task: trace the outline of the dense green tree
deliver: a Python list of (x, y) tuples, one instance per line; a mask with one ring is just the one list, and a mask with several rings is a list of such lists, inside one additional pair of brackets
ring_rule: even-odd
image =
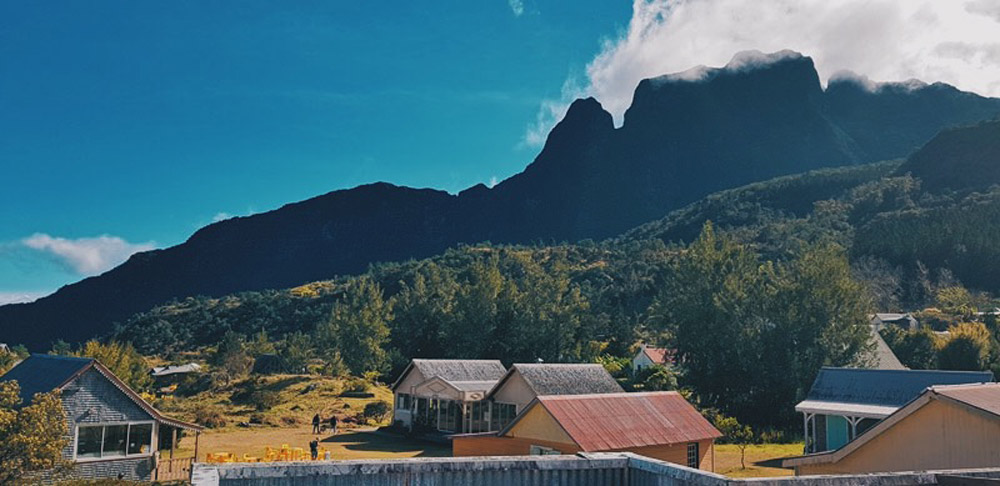
[(950, 328), (948, 340), (944, 344), (939, 351), (938, 360), (941, 369), (950, 370), (966, 370), (975, 371), (988, 369), (989, 365), (988, 360), (991, 348), (991, 336), (984, 324), (976, 322), (958, 324)]
[(233, 381), (241, 378), (247, 375), (253, 366), (254, 358), (248, 351), (244, 336), (236, 332), (230, 330), (223, 335), (210, 359), (210, 363), (216, 366), (217, 370), (221, 373), (227, 385)]
[(149, 365), (144, 357), (129, 343), (110, 342), (106, 344), (95, 340), (89, 340), (74, 355), (93, 358), (109, 369), (112, 373), (136, 391), (146, 391), (152, 386), (152, 379)]
[(912, 331), (908, 331), (896, 326), (887, 326), (880, 333), (883, 338), (903, 365), (913, 369), (938, 369), (937, 358), (937, 338), (931, 329), (927, 327)]
[(385, 371), (388, 365), (388, 355), (383, 346), (389, 341), (390, 331), (388, 324), (392, 318), (391, 305), (384, 301), (382, 291), (378, 284), (369, 278), (363, 277), (349, 281), (344, 297), (334, 304), (329, 321), (317, 329), (317, 340), (321, 347), (321, 352), (332, 358), (337, 354), (353, 375), (359, 376), (371, 371)]
[(829, 245), (808, 248), (787, 265), (760, 261), (752, 251), (730, 238), (716, 234), (711, 224), (706, 224), (702, 233), (677, 263), (674, 278), (661, 296), (662, 326), (671, 330), (679, 360), (683, 363), (685, 383), (693, 388), (702, 403), (753, 424), (786, 424), (795, 419), (791, 411), (796, 399), (802, 396), (821, 366), (861, 364), (871, 355), (872, 347), (867, 320), (870, 304), (862, 285), (853, 280), (843, 251)]

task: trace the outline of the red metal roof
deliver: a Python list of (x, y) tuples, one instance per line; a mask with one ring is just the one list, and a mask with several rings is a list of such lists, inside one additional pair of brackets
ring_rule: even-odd
[(643, 351), (652, 362), (660, 364), (670, 364), (673, 360), (674, 351), (666, 348), (644, 347)]
[(675, 444), (717, 438), (723, 435), (677, 392), (647, 392), (581, 395), (537, 396), (538, 403), (544, 407), (584, 452), (621, 450), (647, 446)]
[(943, 386), (938, 386), (932, 387), (933, 391), (944, 396), (995, 415), (1000, 416), (1000, 383), (985, 383), (987, 384)]

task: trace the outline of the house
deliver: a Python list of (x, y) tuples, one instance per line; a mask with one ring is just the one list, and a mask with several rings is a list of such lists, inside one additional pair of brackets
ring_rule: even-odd
[(637, 373), (646, 368), (657, 365), (668, 366), (672, 364), (673, 356), (673, 350), (659, 347), (650, 347), (642, 343), (639, 349), (631, 362), (633, 374)]
[(201, 366), (196, 363), (193, 362), (182, 365), (171, 365), (160, 367), (152, 367), (150, 374), (155, 379), (163, 379), (167, 377), (171, 377), (181, 375), (186, 375), (194, 373), (199, 373), (201, 370)]
[(918, 470), (986, 468), (1000, 466), (1000, 383), (933, 386), (855, 439), (836, 450), (783, 460), (783, 466), (796, 469), (796, 475), (835, 474), (848, 474)]
[(906, 330), (915, 330), (919, 328), (919, 322), (913, 316), (908, 313), (877, 313), (870, 316), (870, 323), (874, 326), (876, 331), (880, 331), (888, 325), (894, 325)]
[(795, 406), (795, 410), (803, 414), (806, 452), (813, 453), (838, 449), (896, 411), (919, 395), (929, 386), (989, 382), (994, 379), (991, 372), (970, 372), (927, 370), (894, 370), (839, 368), (824, 367), (819, 372), (805, 400)]
[(449, 433), (488, 431), (491, 418), (491, 409), (483, 400), (488, 392), (507, 371), (499, 360), (413, 359), (392, 386), (395, 405), (393, 413), (393, 423), (409, 429), (425, 426), (437, 431)]
[(452, 440), (453, 456), (498, 456), (572, 454), (583, 452), (627, 452), (701, 469), (713, 470), (714, 440), (723, 435), (677, 392), (648, 392), (644, 393), (614, 393), (579, 395), (537, 396), (515, 420), (496, 433), (457, 435)]
[(599, 364), (527, 363), (529, 364), (514, 364), (496, 384), (486, 397), (490, 403), (492, 414), (489, 431), (498, 431), (508, 424), (530, 404), (536, 397), (543, 395), (568, 395), (618, 393), (624, 391), (615, 379)]
[(19, 383), (22, 406), (28, 404), (36, 393), (60, 390), (63, 409), (67, 418), (67, 431), (70, 440), (62, 456), (74, 465), (71, 475), (82, 478), (122, 478), (146, 481), (156, 479), (186, 479), (191, 460), (185, 459), (187, 470), (182, 470), (173, 461), (159, 460), (161, 445), (169, 449), (171, 459), (179, 431), (200, 433), (201, 427), (164, 416), (95, 359), (34, 354), (0, 377), (0, 382), (15, 380)]

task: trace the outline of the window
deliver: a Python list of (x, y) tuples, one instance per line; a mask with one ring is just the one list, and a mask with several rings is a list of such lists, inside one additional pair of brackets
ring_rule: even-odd
[(142, 454), (146, 454), (150, 452), (150, 447), (152, 436), (152, 424), (134, 424), (130, 426), (128, 440), (128, 448), (127, 455)]
[(76, 452), (76, 458), (80, 460), (121, 457), (136, 455), (147, 454), (151, 452), (152, 431), (153, 423), (135, 423), (133, 424), (113, 424), (80, 426), (77, 431)]
[(408, 394), (402, 394), (402, 393), (398, 395), (398, 400), (397, 409), (408, 410), (412, 407), (411, 406), (412, 396)]
[(516, 405), (506, 403), (494, 402), (492, 408), (492, 414), (491, 418), (492, 422), (491, 427), (494, 431), (498, 431), (502, 429), (512, 421), (516, 415)]
[(699, 445), (697, 442), (687, 443), (687, 466), (693, 468), (697, 469), (699, 466)]
[(94, 427), (80, 427), (78, 431), (77, 446), (77, 458), (97, 458), (101, 457), (101, 449), (103, 433), (103, 427), (98, 426)]

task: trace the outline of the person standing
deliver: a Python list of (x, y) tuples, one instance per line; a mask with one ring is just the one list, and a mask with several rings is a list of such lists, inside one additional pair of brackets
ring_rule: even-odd
[(319, 413), (315, 414), (312, 420), (313, 429), (313, 433), (315, 434), (319, 434), (320, 433), (320, 429), (321, 419)]
[(309, 443), (310, 451), (312, 460), (317, 460), (318, 456), (318, 445), (319, 441), (317, 436), (317, 438), (313, 438), (315, 439)]
[(332, 415), (329, 421), (331, 430), (332, 431), (332, 435), (336, 435), (337, 433), (337, 428), (338, 420), (336, 416), (337, 415)]

